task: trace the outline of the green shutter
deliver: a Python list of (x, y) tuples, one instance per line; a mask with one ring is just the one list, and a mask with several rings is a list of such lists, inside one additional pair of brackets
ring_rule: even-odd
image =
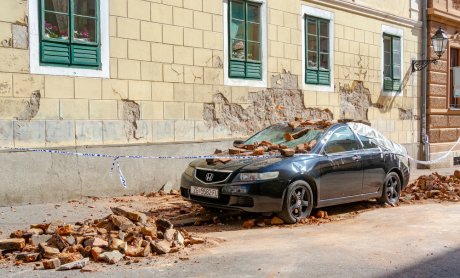
[(317, 84), (318, 82), (318, 72), (317, 70), (313, 70), (307, 69), (306, 72), (305, 78), (306, 80), (304, 81), (308, 84)]
[(261, 79), (262, 77), (262, 64), (258, 63), (256, 63), (246, 62), (246, 77), (252, 79)]
[(329, 85), (330, 83), (330, 72), (328, 71), (318, 71), (318, 84), (325, 85)]
[(397, 91), (397, 92), (401, 91), (401, 84), (400, 80), (393, 80), (393, 86), (392, 91)]
[(387, 91), (392, 91), (393, 89), (393, 80), (390, 78), (384, 78), (384, 90)]
[(65, 43), (61, 43), (42, 41), (41, 44), (41, 61), (45, 63), (58, 64), (69, 64), (71, 59), (69, 58), (71, 57), (69, 45)]
[(74, 45), (73, 45), (71, 46), (72, 60), (72, 64), (77, 65), (95, 67), (99, 66), (100, 57), (99, 52), (99, 47), (97, 46)]
[(239, 61), (233, 61), (231, 60), (229, 65), (230, 69), (229, 71), (230, 77), (237, 78), (244, 78), (245, 76), (245, 62)]

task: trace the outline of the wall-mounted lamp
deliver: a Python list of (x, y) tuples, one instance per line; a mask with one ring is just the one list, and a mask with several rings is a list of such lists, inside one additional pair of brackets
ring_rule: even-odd
[(448, 38), (447, 35), (444, 30), (440, 27), (438, 29), (431, 39), (432, 44), (434, 52), (438, 57), (438, 59), (426, 60), (413, 60), (412, 63), (412, 72), (423, 70), (425, 68), (431, 63), (436, 64), (437, 62), (447, 49)]

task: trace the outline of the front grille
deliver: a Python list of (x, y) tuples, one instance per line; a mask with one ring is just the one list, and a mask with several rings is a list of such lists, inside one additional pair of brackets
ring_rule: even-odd
[(238, 196), (237, 199), (236, 206), (247, 207), (253, 207), (254, 205), (254, 203), (253, 198), (244, 196)]
[(221, 196), (217, 199), (204, 197), (194, 195), (190, 195), (190, 197), (191, 199), (196, 201), (214, 204), (226, 205), (229, 203), (230, 197), (229, 195), (219, 195)]
[(228, 172), (212, 171), (213, 170), (196, 169), (195, 174), (196, 178), (204, 183), (217, 183), (225, 181), (230, 175), (231, 173)]

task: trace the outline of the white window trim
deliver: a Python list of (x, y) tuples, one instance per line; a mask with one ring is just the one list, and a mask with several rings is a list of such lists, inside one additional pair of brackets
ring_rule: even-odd
[[(334, 70), (335, 66), (334, 61), (334, 13), (316, 8), (304, 5), (302, 5), (301, 10), (302, 41), (302, 86), (303, 90), (321, 92), (334, 92)], [(312, 16), (324, 19), (329, 20), (329, 45), (330, 53), (329, 57), (330, 61), (330, 85), (321, 85), (305, 84), (305, 67), (306, 63), (305, 50), (306, 49), (305, 24), (306, 15)]]
[(253, 2), (261, 3), (261, 19), (262, 35), (261, 39), (262, 49), (262, 80), (238, 79), (229, 77), (229, 55), (228, 40), (228, 4), (229, 0), (224, 0), (223, 4), (223, 8), (224, 44), (224, 85), (233, 86), (263, 87), (267, 88), (267, 55), (267, 23), (266, 19), (267, 17), (267, 13), (266, 0), (253, 0)]
[(401, 86), (403, 85), (402, 83), (404, 76), (404, 34), (403, 29), (401, 29), (385, 25), (382, 25), (381, 48), (381, 89), (382, 95), (387, 96), (402, 96), (402, 88), (400, 92), (396, 91), (385, 91), (384, 88), (384, 40), (383, 35), (386, 34), (400, 37), (401, 41), (401, 76)]
[(40, 65), (40, 50), (39, 29), (40, 24), (39, 19), (39, 1), (31, 0), (28, 1), (29, 7), (29, 43), (30, 73), (35, 74), (60, 75), (71, 76), (110, 78), (109, 57), (109, 0), (103, 0), (99, 1), (100, 5), (100, 24), (101, 69), (97, 70), (52, 66), (46, 66)]

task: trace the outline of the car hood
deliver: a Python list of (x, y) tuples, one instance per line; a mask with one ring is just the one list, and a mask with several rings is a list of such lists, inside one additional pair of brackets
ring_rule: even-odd
[(306, 157), (316, 157), (313, 155), (302, 155), (291, 157), (275, 156), (271, 157), (246, 159), (234, 159), (226, 163), (220, 163), (208, 164), (206, 160), (202, 159), (194, 161), (189, 165), (196, 168), (200, 168), (214, 170), (237, 171), (237, 170), (248, 171), (257, 171), (263, 168), (271, 166), (284, 160), (290, 159), (294, 161), (298, 159), (306, 159)]

